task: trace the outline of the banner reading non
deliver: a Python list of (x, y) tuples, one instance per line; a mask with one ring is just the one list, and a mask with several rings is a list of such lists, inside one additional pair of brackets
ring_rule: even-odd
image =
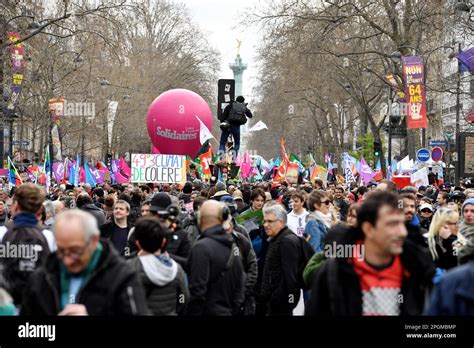
[(415, 56), (410, 56), (406, 57), (402, 57), (403, 65), (403, 69), (405, 80), (405, 90), (407, 106), (407, 128), (427, 128), (427, 116), (426, 103), (424, 79), (424, 65), (421, 57)]

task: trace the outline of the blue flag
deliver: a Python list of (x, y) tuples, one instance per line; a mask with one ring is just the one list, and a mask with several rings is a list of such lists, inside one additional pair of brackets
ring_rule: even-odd
[(74, 184), (75, 176), (75, 170), (76, 164), (75, 161), (71, 167), (68, 179), (69, 183)]
[(78, 186), (79, 184), (80, 166), (80, 158), (79, 154), (77, 154), (76, 161), (74, 168), (75, 168), (74, 173), (75, 173), (73, 182), (74, 186)]
[(94, 188), (97, 182), (88, 164), (86, 163), (84, 163), (85, 181), (85, 183), (90, 184)]

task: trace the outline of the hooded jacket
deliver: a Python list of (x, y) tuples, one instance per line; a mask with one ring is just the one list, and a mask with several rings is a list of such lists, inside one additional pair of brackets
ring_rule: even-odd
[(189, 284), (190, 299), (186, 311), (187, 315), (194, 316), (227, 316), (239, 313), (244, 297), (244, 288), (245, 280), (241, 254), (235, 255), (234, 259), (229, 269), (226, 269), (233, 243), (232, 237), (226, 233), (220, 224), (203, 231), (193, 247), (187, 265), (187, 272)]
[[(361, 316), (363, 303), (362, 292), (360, 282), (350, 258), (333, 258), (326, 261), (316, 275), (313, 283), (310, 302), (306, 309), (306, 315), (327, 317), (336, 316)], [(401, 286), (400, 295), (403, 300), (400, 306), (400, 315), (418, 315), (422, 314), (427, 296), (432, 284), (432, 279), (435, 273), (435, 266), (428, 251), (415, 242), (408, 238), (405, 241), (400, 259), (404, 271)], [(337, 224), (334, 229), (338, 229), (337, 233), (342, 233), (341, 244), (350, 245), (355, 245), (361, 234), (360, 230)]]
[(131, 266), (139, 275), (143, 284), (148, 306), (153, 315), (176, 315), (182, 311), (189, 298), (189, 292), (187, 288), (186, 276), (181, 266), (172, 259), (165, 255), (156, 255), (151, 254), (143, 256), (138, 256), (128, 261)]
[[(118, 254), (110, 243), (105, 240), (101, 240), (103, 250), (96, 267), (88, 280), (82, 287), (77, 296), (75, 303), (83, 304), (86, 308), (89, 315), (103, 315), (107, 316), (126, 315), (145, 315), (149, 314), (143, 287), (137, 274)], [(33, 273), (26, 291), (20, 315), (56, 316), (61, 311), (60, 306), (60, 262), (55, 253), (50, 256), (46, 265)]]

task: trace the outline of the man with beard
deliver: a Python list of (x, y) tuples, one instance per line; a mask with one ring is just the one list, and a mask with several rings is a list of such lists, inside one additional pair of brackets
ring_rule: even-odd
[[(421, 247), (407, 238), (404, 213), (397, 198), (392, 192), (378, 191), (369, 195), (358, 210), (357, 216), (358, 226), (353, 228), (338, 224), (328, 232), (328, 236), (339, 233), (339, 243), (345, 246), (352, 245), (353, 252), (343, 257), (332, 257), (328, 259), (318, 272), (312, 286), (312, 295), (305, 315), (314, 315), (326, 318), (330, 316), (419, 315), (423, 312), (427, 291), (431, 286), (435, 268), (429, 254)], [(331, 254), (335, 256), (335, 250)]]
[(428, 231), (420, 226), (421, 221), (416, 212), (416, 199), (415, 195), (411, 193), (405, 192), (398, 195), (399, 203), (402, 207), (405, 217), (405, 223), (408, 233), (407, 238), (411, 239), (418, 244), (423, 247), (427, 247), (426, 241), (423, 235)]

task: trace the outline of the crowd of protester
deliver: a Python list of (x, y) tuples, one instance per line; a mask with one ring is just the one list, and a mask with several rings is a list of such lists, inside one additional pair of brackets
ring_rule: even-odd
[(196, 179), (183, 185), (110, 185), (73, 187), (69, 185), (57, 185), (47, 194), (43, 187), (28, 183), (0, 193), (0, 315), (171, 315), (190, 316), (223, 315), (241, 316), (308, 315), (312, 316), (411, 315), (473, 315), (474, 253), (474, 189), (447, 185), (400, 189), (389, 179), (366, 186), (327, 184), (318, 179), (313, 183), (293, 184), (216, 182), (204, 182)]

